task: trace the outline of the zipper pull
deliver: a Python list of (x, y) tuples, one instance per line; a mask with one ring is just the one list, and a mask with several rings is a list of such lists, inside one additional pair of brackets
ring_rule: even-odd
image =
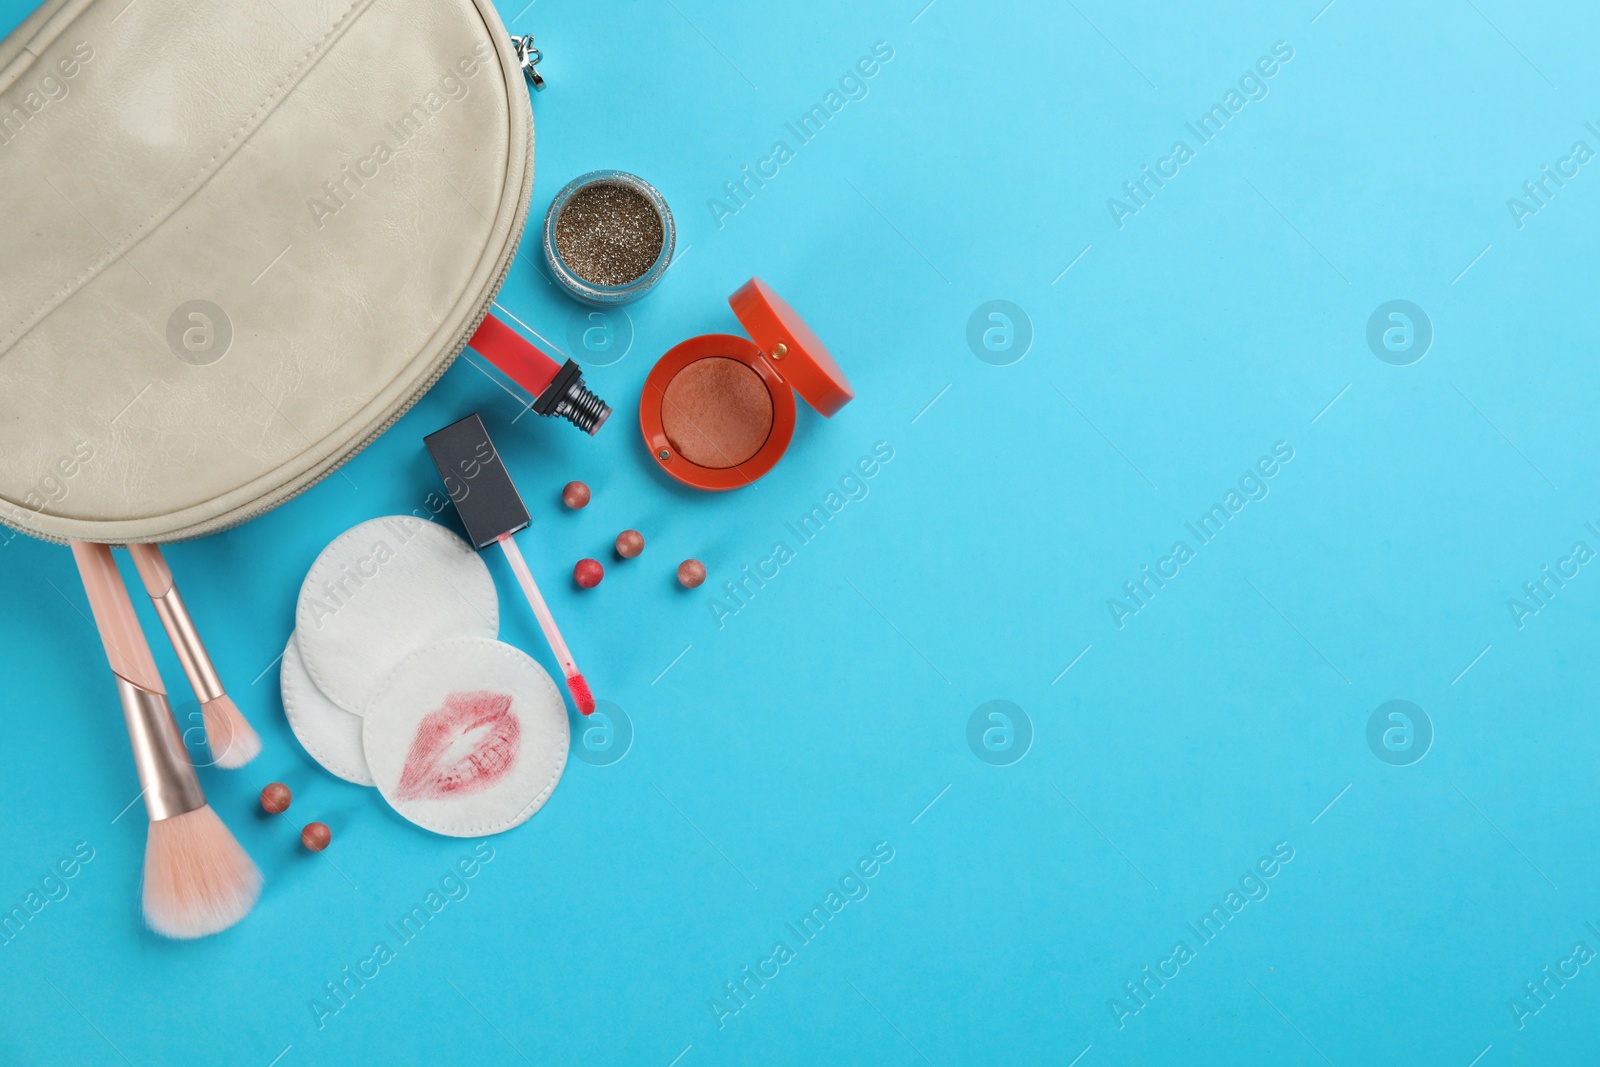
[(527, 79), (536, 92), (544, 88), (545, 82), (537, 67), (542, 58), (542, 53), (535, 45), (535, 39), (533, 35), (512, 36), (512, 43), (516, 57)]

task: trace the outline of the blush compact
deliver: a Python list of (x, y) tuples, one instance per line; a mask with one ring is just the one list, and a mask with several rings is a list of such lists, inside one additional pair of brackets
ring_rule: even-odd
[(729, 298), (729, 304), (750, 337), (708, 333), (675, 345), (657, 362), (646, 379), (640, 404), (640, 421), (645, 443), (660, 468), (679, 482), (704, 490), (727, 490), (749, 485), (772, 469), (785, 452), (792, 437), (796, 418), (796, 391), (822, 416), (831, 417), (854, 397), (851, 386), (824, 345), (791, 307), (760, 279), (751, 279)]

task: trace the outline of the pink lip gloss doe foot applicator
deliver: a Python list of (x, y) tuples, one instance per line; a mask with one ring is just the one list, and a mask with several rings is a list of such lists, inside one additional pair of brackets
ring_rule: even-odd
[(167, 938), (192, 939), (216, 933), (234, 925), (252, 910), (260, 894), (261, 872), (207, 803), (172, 716), (157, 669), (108, 545), (72, 541), (71, 546), (117, 688), (150, 823), (144, 867), (143, 915), (151, 929)]
[(259, 737), (226, 693), (159, 548), (152, 544), (134, 544), (127, 547), (197, 699), (201, 702), (206, 738), (216, 766), (234, 770), (248, 763), (260, 753), (262, 746)]
[(480, 550), (495, 542), (501, 547), (564, 675), (576, 706), (583, 715), (591, 715), (596, 706), (590, 687), (577, 666), (512, 535), (530, 525), (530, 515), (491, 442), (479, 416), (474, 413), (424, 438), (424, 442), (458, 511), (470, 541)]
[(498, 534), (496, 540), (504, 552), (562, 670), (576, 705), (582, 714), (589, 715), (596, 709), (595, 700), (585, 678), (578, 670), (570, 652), (539, 590), (523, 557), (510, 532)]

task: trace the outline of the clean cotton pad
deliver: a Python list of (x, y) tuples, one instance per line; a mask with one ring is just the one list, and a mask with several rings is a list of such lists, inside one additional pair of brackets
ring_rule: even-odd
[(492, 638), (498, 633), (498, 603), (494, 584), (485, 563), (466, 542), (442, 526), (409, 516), (390, 516), (364, 522), (343, 533), (322, 551), (303, 582), (296, 610), (296, 639), (311, 681), (343, 710), (360, 716), (369, 697), (409, 653), (440, 640), (464, 636)]
[(338, 707), (315, 685), (305, 667), (295, 636), (291, 634), (281, 662), (280, 681), (283, 706), (292, 730), (306, 752), (327, 771), (340, 778), (359, 785), (371, 786), (375, 783), (366, 763), (362, 742), (362, 719)]
[(363, 718), (363, 743), (368, 766), (384, 799), (408, 821), (440, 834), (465, 838), (498, 833), (523, 823), (542, 806), (557, 784), (567, 761), (569, 734), (565, 703), (551, 678), (537, 662), (514, 647), (489, 639), (462, 638), (436, 643), (407, 657), (373, 696)]

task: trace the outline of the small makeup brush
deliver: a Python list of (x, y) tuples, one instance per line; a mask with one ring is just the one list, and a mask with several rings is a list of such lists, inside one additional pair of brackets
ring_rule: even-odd
[(424, 438), (425, 444), (475, 548), (480, 550), (497, 542), (505, 554), (561, 668), (576, 706), (583, 715), (590, 715), (597, 705), (586, 679), (578, 669), (512, 535), (528, 526), (531, 518), (478, 415), (474, 413)]
[(146, 923), (160, 935), (188, 940), (216, 933), (234, 925), (250, 912), (259, 896), (262, 879), (259, 870), (207, 802), (175, 724), (155, 664), (108, 546), (72, 541), (71, 546), (115, 681), (150, 822), (145, 859), (142, 909)]
[(259, 737), (226, 693), (159, 548), (152, 544), (134, 544), (127, 546), (140, 576), (197, 699), (201, 702), (203, 720), (207, 742), (216, 765), (228, 769), (241, 767), (256, 757), (263, 748)]

